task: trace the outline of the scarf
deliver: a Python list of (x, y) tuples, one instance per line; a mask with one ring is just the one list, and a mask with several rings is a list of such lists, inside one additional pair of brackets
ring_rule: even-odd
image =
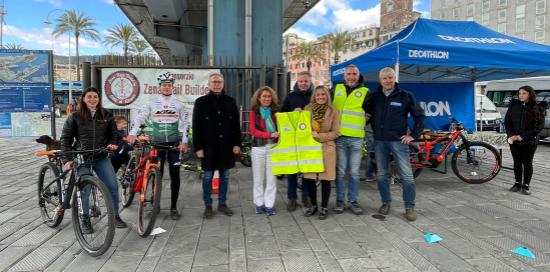
[(326, 112), (328, 107), (327, 104), (322, 104), (312, 103), (311, 109), (313, 122), (312, 123), (312, 128), (317, 132), (319, 132), (322, 124), (324, 120), (324, 116)]
[[(261, 116), (265, 122), (266, 126), (266, 131), (271, 134), (272, 133), (276, 132), (276, 128), (271, 118), (271, 109), (270, 107), (264, 108), (265, 107), (260, 107), (259, 110)], [(268, 143), (272, 143), (274, 139), (270, 139), (269, 138)]]

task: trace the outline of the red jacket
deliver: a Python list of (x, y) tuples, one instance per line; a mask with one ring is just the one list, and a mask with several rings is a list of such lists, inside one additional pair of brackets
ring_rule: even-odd
[[(249, 132), (253, 138), (253, 146), (263, 146), (267, 143), (266, 139), (272, 139), (274, 144), (277, 142), (277, 138), (271, 138), (271, 134), (266, 131), (266, 124), (264, 120), (261, 116), (258, 110), (254, 111), (252, 110), (249, 114)], [(271, 116), (272, 121), (276, 127), (277, 126), (275, 113), (272, 113)]]

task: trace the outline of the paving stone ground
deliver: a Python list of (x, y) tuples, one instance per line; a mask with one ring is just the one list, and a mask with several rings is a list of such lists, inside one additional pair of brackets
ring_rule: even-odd
[[(59, 227), (52, 229), (42, 224), (37, 206), (36, 187), (37, 172), (44, 159), (33, 156), (33, 152), (44, 148), (29, 138), (0, 138), (0, 160), (2, 164), (0, 175), (0, 271), (279, 271), (542, 271), (550, 271), (550, 215), (550, 144), (541, 144), (537, 150), (531, 197), (506, 190), (513, 184), (513, 171), (504, 168), (493, 181), (480, 185), (469, 185), (456, 178), (451, 170), (446, 174), (425, 170), (417, 180), (417, 221), (409, 222), (404, 219), (400, 186), (392, 186), (393, 202), (391, 212), (384, 222), (372, 217), (381, 202), (375, 183), (361, 182), (359, 201), (366, 210), (365, 214), (356, 217), (348, 211), (339, 215), (332, 213), (322, 222), (316, 217), (305, 218), (300, 209), (292, 213), (286, 211), (286, 180), (279, 180), (276, 205), (277, 215), (270, 217), (255, 214), (252, 199), (252, 181), (250, 169), (240, 165), (232, 170), (228, 203), (235, 213), (231, 218), (217, 213), (212, 220), (203, 220), (202, 189), (196, 173), (181, 171), (182, 182), (179, 206), (183, 217), (175, 222), (169, 218), (168, 211), (170, 193), (163, 193), (161, 214), (156, 224), (167, 231), (159, 235), (142, 238), (137, 235), (136, 227), (137, 209), (135, 205), (123, 210), (121, 216), (131, 226), (127, 229), (117, 229), (112, 247), (101, 257), (91, 257), (82, 251), (76, 241), (70, 220), (66, 218)], [(527, 246), (535, 255), (537, 259), (528, 259), (510, 252), (518, 246)], [(425, 232), (436, 233), (444, 239), (440, 243), (428, 244), (422, 239)], [(509, 151), (503, 150), (505, 168), (513, 164)], [(167, 176), (163, 185), (164, 192), (169, 192), (169, 180)], [(334, 187), (329, 206), (334, 206)]]

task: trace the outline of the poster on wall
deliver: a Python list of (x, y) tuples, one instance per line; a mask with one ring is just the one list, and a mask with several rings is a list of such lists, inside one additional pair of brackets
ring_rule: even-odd
[[(49, 113), (51, 106), (51, 70), (50, 72), (51, 51), (47, 50), (20, 50), (0, 49), (0, 137), (11, 136), (36, 136), (46, 134), (51, 135), (51, 120)], [(41, 122), (34, 122), (38, 118)], [(46, 122), (48, 127), (43, 127)], [(49, 118), (42, 118), (47, 115)], [(27, 125), (32, 127), (26, 128)]]

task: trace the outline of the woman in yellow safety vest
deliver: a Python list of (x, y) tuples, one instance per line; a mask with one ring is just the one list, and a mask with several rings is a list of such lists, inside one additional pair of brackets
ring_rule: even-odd
[(336, 145), (335, 140), (339, 137), (340, 125), (338, 111), (332, 106), (330, 94), (328, 88), (324, 86), (317, 86), (311, 95), (310, 104), (305, 107), (305, 110), (311, 111), (312, 121), (312, 134), (314, 139), (322, 143), (323, 161), (325, 171), (321, 173), (305, 173), (302, 186), (308, 186), (307, 188), (312, 206), (306, 210), (304, 215), (307, 217), (314, 215), (317, 211), (317, 192), (316, 179), (321, 180), (322, 195), (321, 202), (321, 208), (319, 212), (319, 219), (324, 220), (328, 215), (328, 211), (327, 207), (329, 199), (331, 187), (331, 181), (336, 180)]
[(276, 178), (272, 173), (271, 158), (270, 160), (269, 151), (277, 142), (279, 136), (275, 114), (279, 110), (278, 98), (274, 90), (267, 86), (258, 88), (250, 101), (252, 106), (249, 116), (249, 129), (250, 133), (253, 138), (251, 154), (253, 179), (253, 198), (256, 208), (256, 214), (260, 214), (264, 212), (270, 216), (275, 214), (274, 206), (276, 194)]

